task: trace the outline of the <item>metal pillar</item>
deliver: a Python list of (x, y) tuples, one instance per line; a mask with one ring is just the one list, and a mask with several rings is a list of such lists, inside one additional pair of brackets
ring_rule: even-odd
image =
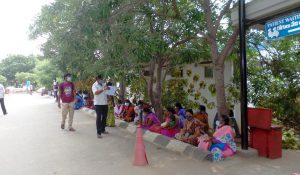
[(241, 119), (242, 139), (242, 149), (247, 150), (248, 148), (248, 124), (247, 105), (248, 101), (247, 100), (247, 74), (246, 53), (246, 19), (245, 14), (246, 16), (245, 9), (245, 0), (240, 0), (239, 3), (239, 21), (240, 47), (240, 69), (241, 89)]

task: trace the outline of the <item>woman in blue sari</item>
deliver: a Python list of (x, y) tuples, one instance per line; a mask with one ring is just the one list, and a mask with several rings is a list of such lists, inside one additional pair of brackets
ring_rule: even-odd
[(183, 109), (182, 105), (178, 102), (176, 102), (175, 105), (176, 116), (178, 117), (180, 129), (182, 129), (184, 126), (184, 122), (186, 118), (186, 113), (185, 109)]

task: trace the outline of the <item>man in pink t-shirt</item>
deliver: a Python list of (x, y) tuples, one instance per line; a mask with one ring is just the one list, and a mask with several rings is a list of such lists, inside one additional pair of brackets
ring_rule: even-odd
[[(69, 131), (74, 131), (76, 130), (72, 127), (73, 121), (74, 112), (75, 96), (76, 93), (74, 84), (72, 83), (72, 79), (71, 74), (68, 73), (64, 75), (64, 82), (59, 85), (58, 103), (58, 107), (61, 108), (62, 108), (62, 116), (61, 129), (64, 129), (65, 127), (65, 121), (67, 117), (68, 113), (69, 115), (69, 122), (68, 120), (69, 127)], [(62, 101), (62, 105), (61, 103)]]

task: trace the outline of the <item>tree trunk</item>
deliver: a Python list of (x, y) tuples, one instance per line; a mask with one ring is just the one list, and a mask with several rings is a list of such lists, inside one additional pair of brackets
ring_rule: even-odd
[(163, 63), (162, 59), (159, 58), (157, 61), (156, 76), (156, 85), (154, 99), (154, 104), (155, 104), (154, 108), (155, 112), (159, 117), (161, 119), (163, 118), (162, 113), (162, 82), (162, 75)]
[(226, 103), (225, 89), (224, 74), (224, 63), (220, 63), (216, 62), (214, 66), (215, 84), (216, 88), (217, 104), (217, 110), (219, 115), (219, 119), (220, 121), (220, 116), (223, 115), (227, 114)]
[[(155, 60), (151, 61), (149, 68), (149, 72), (150, 74), (148, 78), (146, 78), (147, 82), (147, 88), (151, 104), (153, 107), (155, 112), (159, 117), (161, 120), (163, 116), (162, 115), (162, 72), (163, 64), (162, 60), (158, 59), (159, 60)], [(156, 79), (156, 81), (154, 84), (154, 79)], [(155, 73), (156, 70), (156, 75)]]
[(153, 86), (154, 76), (155, 62), (154, 60), (150, 62), (149, 68), (148, 72), (149, 70), (149, 77), (146, 77), (147, 87), (149, 98), (152, 105), (153, 105), (155, 101), (154, 98)]
[(214, 72), (216, 89), (217, 97), (217, 108), (219, 116), (219, 120), (222, 114), (227, 114), (226, 105), (225, 89), (224, 82), (224, 62), (225, 60), (231, 52), (235, 42), (238, 35), (238, 29), (236, 28), (225, 44), (225, 46), (221, 52), (219, 50), (221, 46), (218, 47), (217, 36), (220, 25), (222, 20), (226, 14), (230, 11), (231, 5), (233, 1), (231, 0), (224, 2), (223, 7), (215, 18), (211, 17), (214, 16), (213, 7), (214, 1), (206, 0), (199, 1), (201, 5), (204, 10), (204, 14), (206, 25), (207, 33), (199, 32), (204, 36), (205, 36), (211, 48), (211, 54), (214, 66)]
[(120, 93), (119, 98), (123, 100), (125, 99), (125, 94), (126, 90), (125, 81), (123, 80), (121, 80), (120, 85)]

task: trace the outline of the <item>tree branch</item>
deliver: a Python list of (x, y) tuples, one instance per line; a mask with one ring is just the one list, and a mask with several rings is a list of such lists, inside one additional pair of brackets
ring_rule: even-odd
[(148, 88), (147, 86), (148, 90), (148, 94), (150, 98), (152, 104), (154, 104), (154, 100), (153, 102), (154, 97), (153, 86), (154, 76), (155, 64), (155, 60), (151, 60), (150, 64), (149, 65), (149, 71), (150, 75), (148, 76), (151, 76), (147, 79), (146, 77), (146, 80), (148, 80), (148, 84), (147, 82)]
[[(166, 63), (164, 66), (166, 65), (166, 68), (162, 79), (163, 83), (166, 79), (166, 77), (169, 71), (170, 71), (171, 65), (170, 63)], [(169, 61), (168, 60), (168, 62), (169, 62)]]
[(260, 58), (261, 58), (261, 66), (264, 62), (264, 64), (269, 65), (270, 65), (265, 59), (265, 58), (260, 51), (260, 50), (256, 43), (249, 41), (248, 42), (254, 46), (258, 53)]
[(176, 14), (177, 19), (178, 18), (182, 17), (181, 16), (180, 12), (178, 8), (176, 0), (172, 0), (173, 11), (174, 10)]
[(212, 10), (210, 4), (210, 0), (202, 0), (204, 1), (200, 1), (200, 2), (202, 5), (204, 9), (205, 18), (208, 31), (208, 33), (212, 33), (213, 34), (212, 32), (215, 30), (214, 27), (212, 19)]
[(222, 51), (220, 55), (220, 60), (219, 58), (218, 63), (223, 63), (227, 57), (231, 52), (234, 46), (234, 44), (238, 36), (239, 30), (240, 29), (236, 28), (235, 29), (229, 39), (226, 43), (225, 46)]
[(111, 24), (114, 21), (122, 14), (125, 14), (129, 12), (138, 5), (140, 5), (147, 2), (147, 0), (135, 0), (137, 1), (130, 2), (124, 5), (117, 9), (112, 13), (108, 19), (104, 19), (99, 22), (102, 23), (105, 21), (106, 21)]
[(220, 25), (221, 21), (226, 13), (228, 13), (229, 9), (230, 11), (230, 6), (233, 0), (229, 0), (225, 5), (225, 6), (221, 11), (218, 17), (217, 18), (216, 22), (215, 23), (215, 27), (213, 33), (215, 36)]
[(195, 38), (197, 37), (191, 36), (189, 37), (188, 37), (179, 41), (176, 42), (172, 47), (172, 48), (176, 48), (177, 46), (185, 43), (193, 39), (197, 39)]

